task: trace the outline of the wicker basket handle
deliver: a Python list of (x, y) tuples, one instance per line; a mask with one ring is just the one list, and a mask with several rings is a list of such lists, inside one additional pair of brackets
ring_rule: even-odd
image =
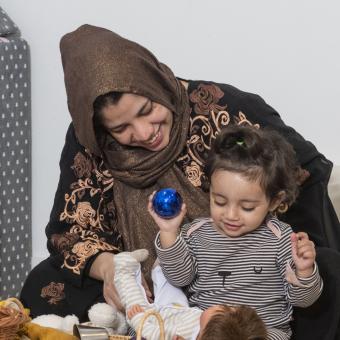
[(8, 298), (8, 299), (4, 301), (4, 306), (7, 307), (12, 308), (19, 311), (24, 312), (24, 307), (21, 302), (21, 301), (16, 298)]
[(30, 320), (28, 316), (25, 312), (24, 307), (18, 299), (14, 298), (10, 298), (1, 302), (0, 311), (0, 339), (2, 340), (13, 339), (17, 339), (17, 332), (21, 329), (24, 324)]
[(160, 336), (159, 340), (165, 340), (165, 335), (164, 324), (163, 320), (161, 316), (158, 312), (151, 310), (145, 313), (141, 321), (137, 331), (137, 340), (141, 340), (142, 338), (142, 330), (145, 322), (148, 317), (152, 316), (156, 317), (157, 320), (159, 325), (160, 331)]

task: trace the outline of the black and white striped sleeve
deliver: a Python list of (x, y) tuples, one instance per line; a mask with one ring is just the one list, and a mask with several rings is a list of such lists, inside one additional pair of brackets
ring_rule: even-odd
[(169, 282), (175, 286), (179, 287), (183, 287), (189, 285), (193, 280), (196, 274), (197, 269), (195, 257), (191, 253), (182, 235), (178, 236), (173, 246), (165, 249), (161, 247), (159, 233), (158, 233), (155, 240), (155, 246), (162, 270), (165, 276)]
[(295, 265), (292, 257), (290, 237), (291, 232), (290, 230), (284, 232), (283, 236), (280, 242), (278, 254), (278, 263), (284, 282), (286, 294), (288, 299), (293, 306), (300, 307), (307, 307), (313, 304), (319, 297), (322, 291), (323, 283), (318, 270), (317, 264), (314, 262), (314, 269), (312, 275), (307, 278), (301, 278), (296, 276), (295, 271)]

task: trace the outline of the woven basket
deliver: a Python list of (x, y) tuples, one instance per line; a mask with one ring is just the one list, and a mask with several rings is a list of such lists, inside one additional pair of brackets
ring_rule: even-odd
[[(145, 322), (148, 317), (152, 316), (156, 317), (157, 320), (159, 325), (160, 331), (160, 335), (159, 340), (165, 340), (165, 335), (164, 324), (163, 320), (161, 316), (158, 312), (154, 311), (149, 311), (144, 314), (144, 315), (138, 328), (137, 333), (136, 340), (141, 340), (142, 338), (142, 333), (143, 327)], [(130, 336), (115, 335), (111, 335), (108, 340), (129, 340), (133, 338)]]
[(18, 338), (17, 334), (21, 329), (25, 323), (29, 321), (29, 318), (25, 312), (24, 308), (20, 301), (15, 298), (10, 298), (6, 300), (4, 305), (0, 307), (0, 340), (10, 340)]
[(109, 340), (130, 340), (134, 337), (129, 336), (119, 335), (110, 335), (109, 338)]

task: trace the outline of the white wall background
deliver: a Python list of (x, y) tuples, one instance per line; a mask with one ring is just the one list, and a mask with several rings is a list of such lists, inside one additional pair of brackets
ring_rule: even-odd
[(70, 121), (67, 108), (59, 50), (59, 41), (62, 35), (85, 23), (106, 27), (149, 48), (160, 60), (169, 65), (178, 76), (191, 79), (201, 79), (229, 83), (244, 90), (260, 94), (271, 105), (279, 111), (283, 119), (316, 145), (334, 163), (340, 164), (339, 140), (340, 130), (339, 100), (340, 96), (340, 2), (335, 0), (276, 0), (241, 0), (237, 1), (225, 0), (134, 0), (115, 1), (111, 0), (59, 0), (55, 1), (37, 0), (1, 0), (1, 6), (17, 24), (31, 48), (32, 94), (33, 212), (33, 265), (44, 258), (47, 254), (44, 230), (51, 209), (59, 175), (58, 163), (67, 127)]

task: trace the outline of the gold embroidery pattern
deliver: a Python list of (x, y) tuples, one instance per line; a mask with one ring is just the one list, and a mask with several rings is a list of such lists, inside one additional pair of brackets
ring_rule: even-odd
[(52, 305), (53, 304), (55, 305), (65, 298), (64, 288), (64, 284), (63, 283), (59, 283), (51, 282), (50, 284), (42, 288), (40, 297), (41, 296), (43, 298), (47, 298), (48, 299), (48, 303)]
[[(103, 237), (99, 235), (103, 233), (109, 236), (118, 233), (115, 227), (117, 222), (111, 189), (114, 181), (109, 171), (105, 169), (103, 161), (97, 164), (95, 159), (88, 150), (85, 151), (89, 157), (79, 152), (75, 157), (72, 168), (78, 180), (70, 185), (71, 192), (64, 195), (65, 203), (64, 208), (59, 218), (60, 222), (64, 222), (71, 225), (69, 231), (62, 234), (54, 234), (51, 238), (52, 245), (58, 249), (64, 256), (64, 260), (61, 268), (67, 268), (76, 274), (80, 274), (81, 269), (84, 268), (87, 259), (100, 251), (119, 251), (118, 247), (111, 244)], [(96, 187), (94, 184), (90, 176), (96, 179)]]
[(118, 248), (111, 245), (107, 243), (105, 239), (101, 238), (95, 233), (91, 231), (86, 231), (83, 227), (78, 225), (74, 225), (69, 232), (79, 235), (79, 239), (84, 240), (73, 245), (72, 250), (66, 253), (64, 258), (64, 262), (61, 268), (67, 268), (71, 270), (76, 274), (80, 274), (80, 269), (84, 267), (87, 259), (88, 258), (98, 253), (100, 250), (105, 251), (118, 251)]
[[(90, 202), (76, 202), (77, 194), (78, 191), (84, 192), (87, 188), (90, 192), (90, 196), (92, 197), (99, 192), (100, 189), (91, 187), (92, 181), (89, 179), (84, 180), (86, 181), (78, 180), (78, 188), (74, 189), (71, 195), (65, 193), (65, 202), (66, 202), (63, 213), (60, 216), (60, 221), (67, 220), (68, 223), (77, 223), (85, 228), (104, 230), (103, 226), (101, 224), (101, 217), (99, 213), (97, 214), (95, 210), (91, 206)], [(101, 197), (99, 206), (97, 210), (99, 210), (102, 202), (102, 198)], [(72, 209), (68, 209), (70, 205)]]
[(234, 117), (235, 121), (235, 124), (240, 125), (251, 125), (259, 129), (260, 127), (260, 125), (258, 124), (254, 124), (249, 121), (246, 116), (243, 112), (239, 111), (239, 115), (238, 117), (236, 116)]
[(304, 169), (303, 169), (300, 167), (299, 166), (297, 177), (297, 181), (300, 186), (310, 177), (310, 172), (308, 170)]
[(195, 161), (191, 161), (190, 165), (186, 166), (185, 171), (185, 173), (187, 177), (192, 184), (197, 187), (200, 187), (202, 183), (201, 182), (202, 173), (201, 168)]
[(218, 102), (224, 95), (223, 91), (219, 87), (214, 84), (200, 84), (197, 89), (193, 90), (189, 97), (192, 103), (194, 103), (194, 109), (197, 114), (201, 115), (208, 115), (212, 111), (216, 112), (224, 110), (227, 106), (221, 106), (217, 104)]
[(68, 249), (76, 243), (79, 239), (79, 235), (70, 233), (71, 232), (66, 232), (62, 234), (53, 234), (51, 237), (51, 242), (54, 248), (55, 247), (62, 254), (66, 257)]
[(228, 105), (219, 105), (218, 102), (224, 95), (223, 91), (215, 84), (200, 84), (197, 89), (193, 90), (189, 97), (194, 107), (193, 113), (190, 119), (189, 136), (187, 143), (187, 149), (176, 162), (183, 170), (189, 180), (194, 186), (207, 188), (207, 179), (204, 173), (203, 167), (210, 151), (213, 141), (220, 132), (222, 128), (230, 124), (242, 125), (247, 124), (260, 128), (259, 124), (253, 124), (249, 121), (244, 113), (240, 111), (237, 116), (230, 115), (226, 109)]
[(71, 167), (74, 171), (77, 178), (88, 177), (90, 177), (91, 176), (92, 166), (91, 160), (85, 157), (82, 153), (78, 152), (74, 159), (74, 163), (72, 167)]
[(190, 120), (190, 125), (191, 137), (188, 142), (188, 148), (190, 157), (198, 164), (202, 166), (207, 156), (207, 154), (211, 147), (212, 142), (223, 127), (228, 125), (230, 121), (230, 114), (226, 111), (220, 111), (216, 113), (211, 110), (209, 118), (202, 115), (199, 115), (191, 119)]

